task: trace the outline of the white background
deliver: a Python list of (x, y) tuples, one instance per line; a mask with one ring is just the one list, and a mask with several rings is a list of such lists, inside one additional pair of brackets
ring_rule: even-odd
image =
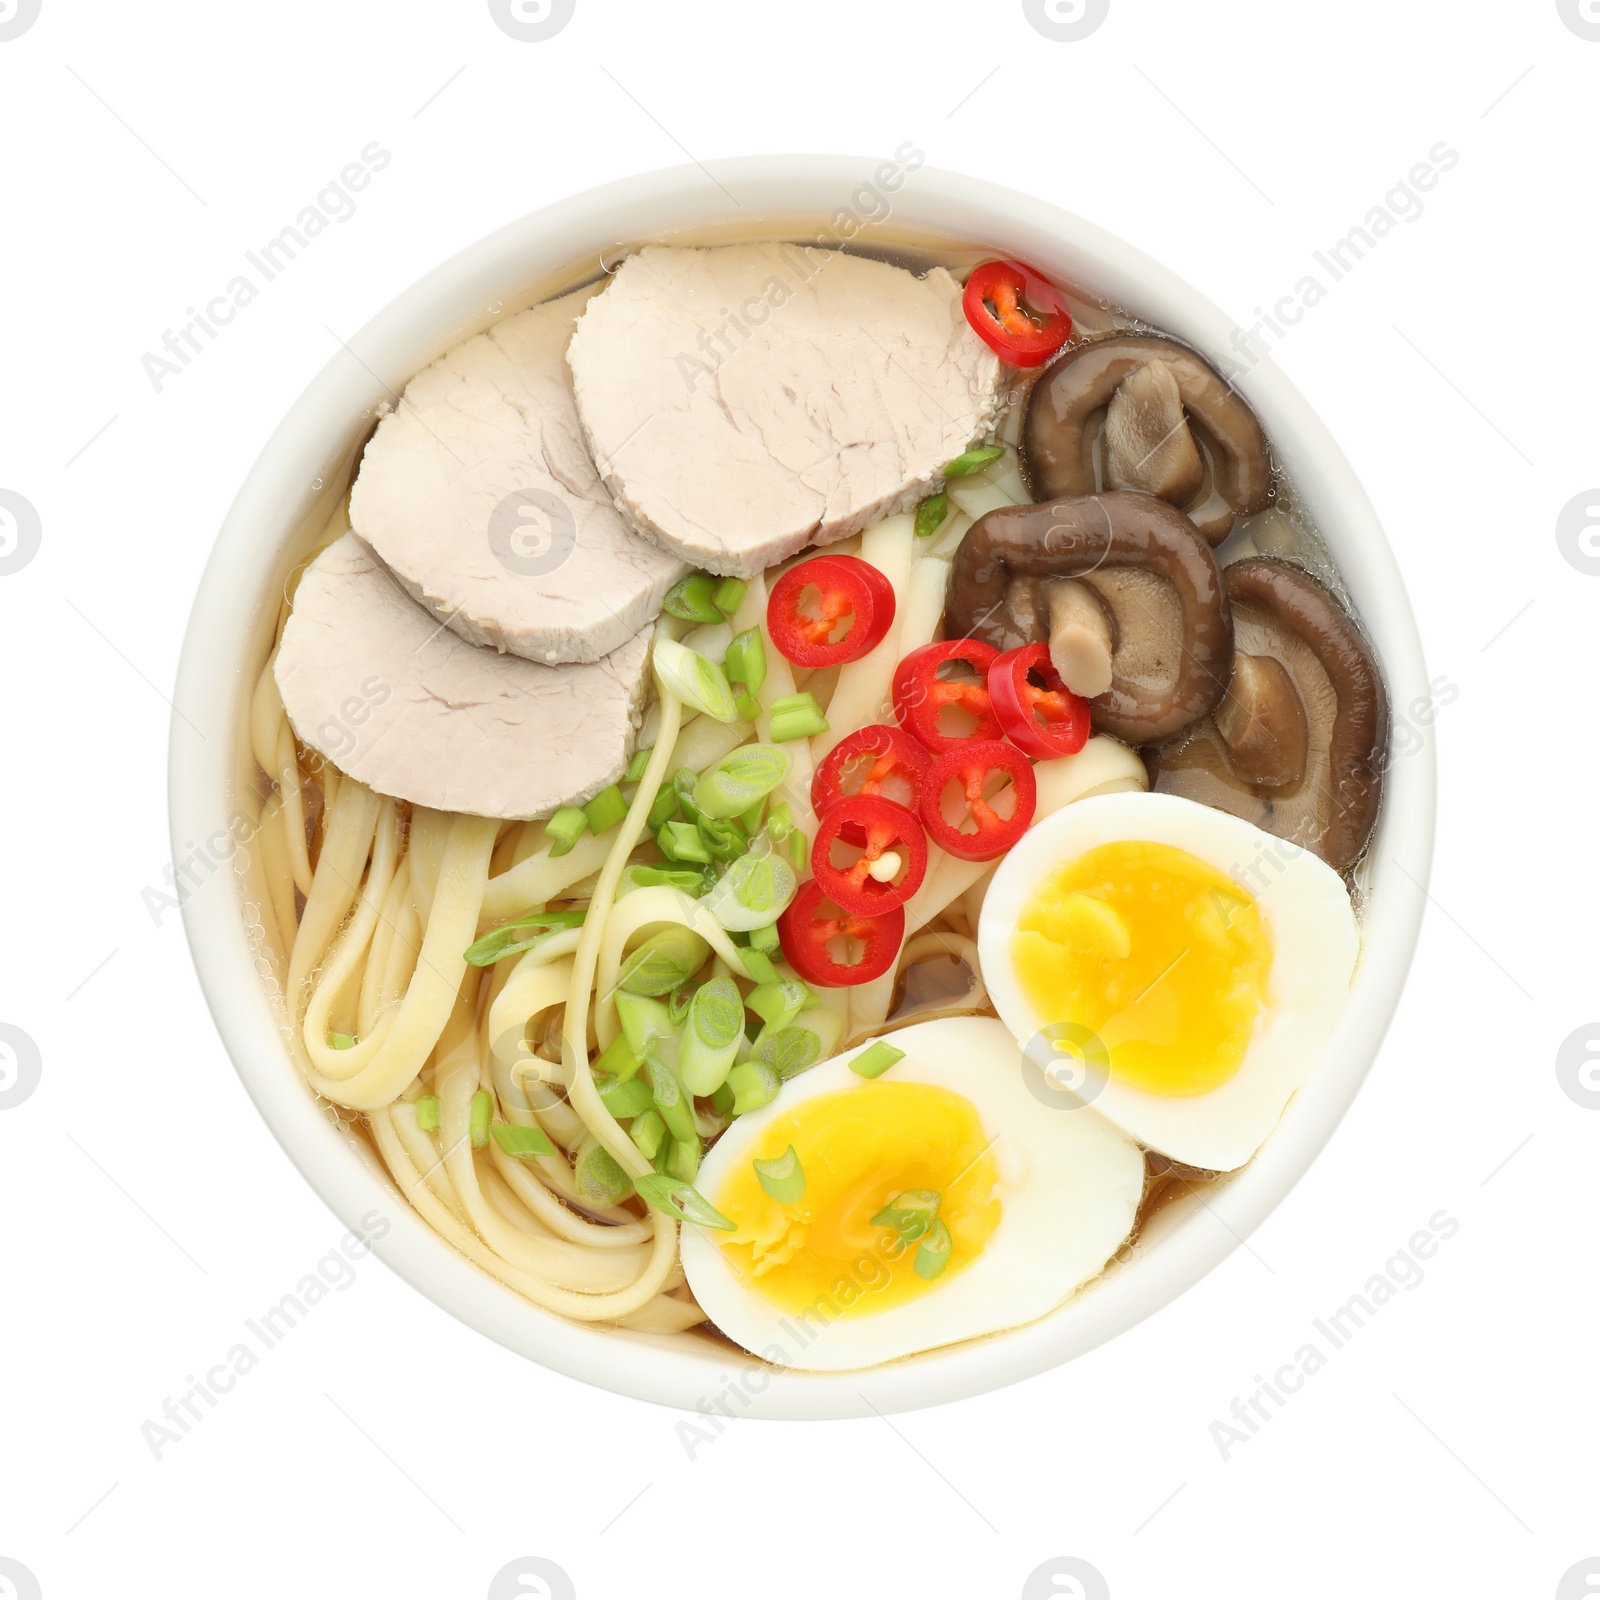
[[(1047, 42), (1017, 4), (579, 0), (572, 24), (548, 43), (515, 43), (478, 4), (118, 5), (47, 0), (34, 27), (1, 46), (0, 483), (38, 508), (42, 549), (0, 583), (7, 863), (0, 1018), (37, 1042), (41, 1085), (0, 1118), (0, 1555), (25, 1565), (43, 1596), (479, 1596), (514, 1557), (557, 1561), (579, 1595), (1018, 1595), (1033, 1568), (1062, 1554), (1092, 1562), (1115, 1596), (1553, 1595), (1572, 1564), (1597, 1555), (1594, 1165), (1600, 1118), (1560, 1089), (1557, 1047), (1595, 1016), (1595, 665), (1600, 579), (1562, 559), (1554, 531), (1561, 508), (1600, 478), (1596, 431), (1594, 110), (1600, 54), (1544, 0), (1286, 6), (1281, 0), (1111, 0), (1110, 19), (1083, 43)], [(504, 221), (613, 176), (715, 155), (821, 149), (881, 158), (910, 138), (937, 164), (1004, 181), (1080, 212), (1164, 260), (1248, 326), (1443, 140), (1461, 161), (1275, 351), (1348, 452), (1390, 531), (1440, 690), (1441, 840), (1422, 944), (1395, 1027), (1356, 1106), (1310, 1174), (1264, 1228), (1199, 1288), (1110, 1347), (1006, 1392), (893, 1421), (736, 1425), (691, 1461), (670, 1413), (553, 1377), (458, 1325), (370, 1259), (158, 1462), (140, 1428), (317, 1262), (342, 1232), (258, 1121), (204, 1012), (176, 915), (153, 924), (140, 890), (162, 882), (168, 694), (199, 569), (237, 485), (284, 409), (348, 334), (430, 267)], [(349, 220), (331, 227), (159, 395), (140, 361), (373, 139), (394, 155)], [(1442, 1208), (1460, 1231), (1282, 1410), (1224, 1461), (1209, 1428)]]

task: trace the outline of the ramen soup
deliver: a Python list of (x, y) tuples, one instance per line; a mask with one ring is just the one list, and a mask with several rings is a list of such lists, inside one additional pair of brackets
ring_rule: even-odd
[(457, 1251), (544, 1311), (593, 1324), (731, 1341), (767, 1361), (816, 1370), (861, 1368), (1033, 1321), (1095, 1283), (1165, 1198), (1249, 1163), (1327, 1047), (1359, 956), (1356, 879), (1380, 801), (1388, 721), (1383, 679), (1339, 579), (1248, 401), (1195, 350), (1028, 266), (969, 247), (871, 254), (774, 239), (638, 246), (594, 281), (505, 316), (419, 371), (376, 420), (337, 506), (292, 573), (248, 717), (261, 811), (259, 917), (295, 1058), (311, 1090), (372, 1145), (408, 1204)]

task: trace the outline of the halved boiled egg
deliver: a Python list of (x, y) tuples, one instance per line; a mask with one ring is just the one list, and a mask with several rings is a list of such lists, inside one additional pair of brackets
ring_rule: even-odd
[(1127, 793), (1087, 799), (1045, 818), (1002, 860), (984, 900), (977, 941), (984, 978), (995, 1007), (1025, 1052), (1037, 1091), (1087, 1104), (1143, 1143), (1183, 1164), (1232, 1171), (1249, 1160), (1277, 1123), (1287, 1102), (1316, 1066), (1342, 1012), (1358, 953), (1359, 932), (1349, 895), (1340, 876), (1312, 853), (1228, 814), (1173, 795)]
[(1036, 1320), (1100, 1272), (1131, 1232), (1144, 1186), (1144, 1157), (1132, 1140), (1088, 1109), (1063, 1114), (1030, 1089), (1020, 1051), (1002, 1022), (966, 1016), (911, 1025), (882, 1041), (905, 1054), (876, 1077), (863, 1077), (850, 1065), (872, 1047), (856, 1048), (789, 1081), (770, 1105), (738, 1117), (704, 1159), (696, 1188), (735, 1225), (731, 1232), (684, 1228), (681, 1258), (691, 1290), (713, 1324), (734, 1341), (775, 1364), (816, 1371), (860, 1368)]

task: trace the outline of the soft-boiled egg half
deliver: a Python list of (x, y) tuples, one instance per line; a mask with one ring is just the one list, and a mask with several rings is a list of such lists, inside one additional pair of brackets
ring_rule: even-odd
[(1358, 954), (1359, 936), (1351, 899), (1340, 876), (1313, 854), (1229, 814), (1171, 795), (1130, 793), (1086, 799), (1043, 820), (1002, 860), (983, 902), (978, 937), (981, 966), (992, 1002), (1027, 1056), (1036, 1092), (1091, 1106), (1143, 1144), (1191, 1166), (1225, 1172), (1246, 1163), (1276, 1126), (1287, 1102), (1314, 1069), (1341, 1015)]
[(1052, 1310), (1103, 1269), (1132, 1230), (1145, 1183), (1144, 1157), (1131, 1138), (1088, 1109), (1064, 1115), (1032, 1092), (1017, 1045), (1001, 1021), (966, 1016), (911, 1025), (881, 1042), (904, 1054), (872, 1078), (851, 1065), (881, 1066), (882, 1046), (857, 1047), (787, 1082), (771, 1104), (737, 1118), (704, 1159), (695, 1186), (735, 1226), (729, 1231), (685, 1227), (681, 1255), (690, 1288), (712, 1323), (734, 1341), (774, 1364), (822, 1372), (864, 1367), (1033, 1321)]

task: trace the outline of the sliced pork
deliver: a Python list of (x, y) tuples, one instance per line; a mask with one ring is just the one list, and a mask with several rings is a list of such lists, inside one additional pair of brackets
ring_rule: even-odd
[(535, 818), (586, 800), (622, 776), (634, 742), (649, 653), (649, 629), (639, 632), (599, 662), (550, 667), (466, 643), (417, 605), (359, 539), (347, 533), (317, 557), (301, 578), (278, 653), (274, 673), (289, 718), (301, 740), (380, 793), (436, 809), (500, 818)]
[(396, 411), (385, 417), (365, 451), (350, 503), (351, 527), (375, 549), (412, 596), (466, 640), (546, 663), (597, 661), (630, 640), (658, 614), (665, 591), (684, 571), (678, 559), (631, 532), (600, 481), (581, 436), (563, 352), (591, 290), (582, 290), (513, 316), (452, 350), (411, 380)]
[(664, 548), (711, 572), (747, 578), (811, 545), (832, 542), (919, 501), (939, 483), (942, 466), (987, 432), (997, 412), (1000, 363), (964, 319), (960, 284), (941, 267), (920, 278), (898, 266), (805, 245), (771, 242), (708, 248), (646, 247), (628, 258), (580, 318), (568, 353), (581, 423), (600, 475), (633, 525)]

